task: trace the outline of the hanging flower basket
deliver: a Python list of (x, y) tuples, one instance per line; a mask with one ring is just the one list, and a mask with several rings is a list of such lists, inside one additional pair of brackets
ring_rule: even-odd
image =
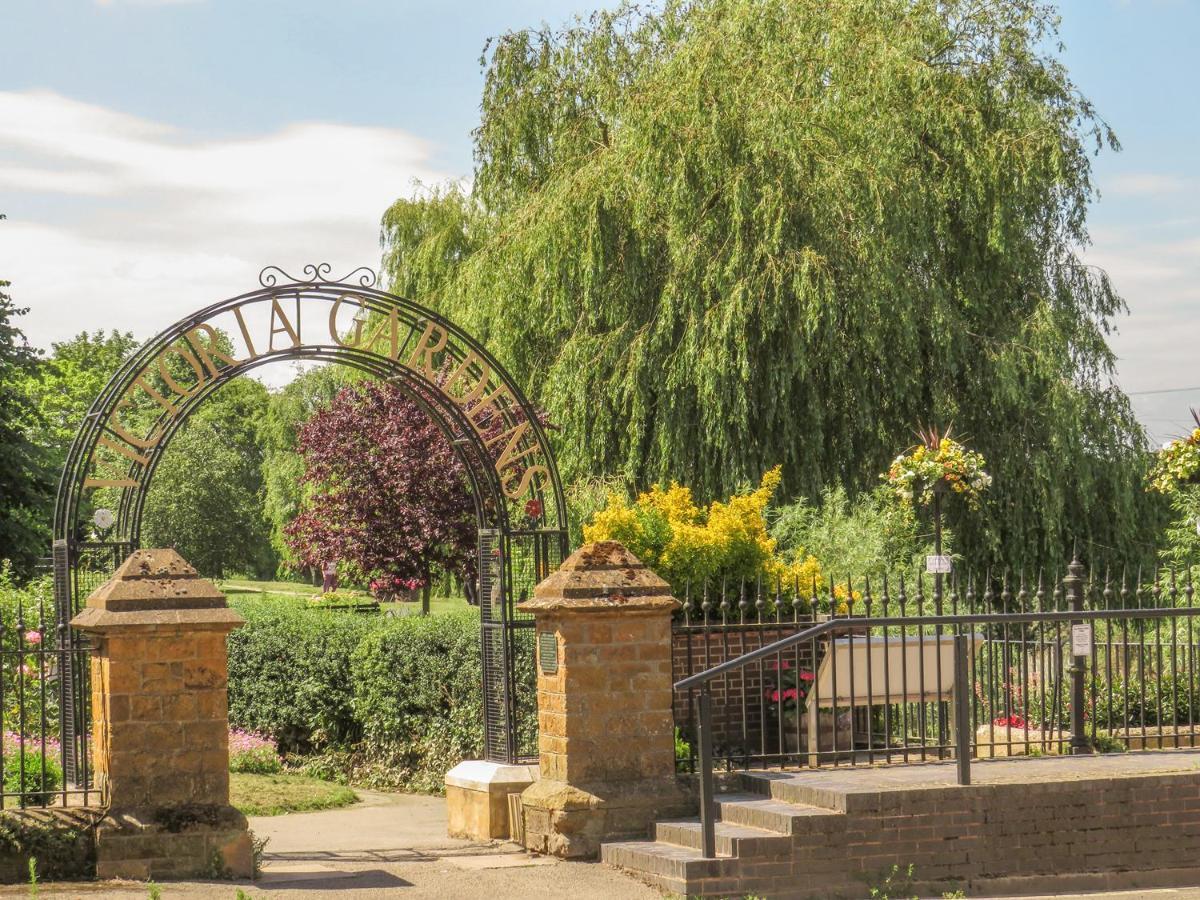
[(992, 479), (985, 469), (985, 460), (980, 453), (969, 450), (951, 437), (948, 432), (940, 436), (933, 432), (924, 437), (925, 441), (896, 458), (882, 478), (891, 485), (896, 496), (902, 503), (926, 506), (932, 502), (935, 493), (946, 491), (963, 497), (972, 508), (977, 508), (983, 492), (991, 485)]
[(1200, 483), (1200, 411), (1192, 410), (1193, 418), (1197, 419), (1197, 426), (1190, 435), (1167, 442), (1156, 454), (1156, 460), (1148, 476), (1149, 485), (1151, 489), (1164, 494), (1176, 493), (1182, 487)]

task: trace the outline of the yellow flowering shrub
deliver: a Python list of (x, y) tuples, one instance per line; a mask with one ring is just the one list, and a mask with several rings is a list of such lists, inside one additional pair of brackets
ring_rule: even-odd
[[(815, 586), (820, 593), (828, 589), (819, 560), (801, 550), (791, 561), (778, 555), (776, 542), (767, 531), (766, 509), (781, 480), (780, 466), (767, 471), (756, 489), (731, 496), (727, 501), (714, 501), (706, 509), (696, 504), (690, 489), (673, 482), (667, 489), (657, 484), (631, 502), (621, 493), (610, 493), (607, 504), (583, 530), (584, 541), (618, 540), (680, 592), (689, 584), (694, 592), (706, 584), (718, 587), (722, 580), (732, 583), (762, 579), (765, 591), (777, 588), (788, 594), (811, 600)], [(844, 612), (845, 590), (836, 588), (835, 595), (841, 599)]]

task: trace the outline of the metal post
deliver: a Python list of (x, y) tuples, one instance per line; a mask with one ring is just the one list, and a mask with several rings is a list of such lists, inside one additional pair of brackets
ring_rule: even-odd
[(959, 785), (969, 785), (971, 781), (971, 721), (968, 659), (970, 639), (967, 635), (957, 634), (954, 638), (954, 667), (955, 671), (954, 692), (956, 747), (958, 781)]
[[(1070, 745), (1072, 755), (1091, 754), (1092, 748), (1086, 734), (1085, 719), (1085, 678), (1087, 663), (1087, 655), (1074, 655), (1071, 667), (1071, 709), (1070, 713), (1071, 733)], [(1068, 567), (1068, 574), (1063, 580), (1065, 592), (1072, 611), (1080, 612), (1084, 610), (1083, 576), (1084, 567), (1075, 557)], [(1072, 628), (1077, 624), (1082, 624), (1082, 620), (1072, 620)]]
[(716, 858), (713, 786), (711, 700), (707, 683), (700, 688), (699, 705), (699, 735), (700, 813), (702, 840), (702, 856), (707, 859)]
[[(942, 527), (942, 496), (946, 489), (946, 482), (940, 478), (933, 486), (933, 500), (935, 555), (939, 557), (943, 554)], [(937, 706), (938, 724), (938, 733), (937, 738), (939, 759), (944, 759), (945, 754), (943, 749), (947, 743), (947, 704), (939, 700)], [(934, 598), (935, 614), (940, 617), (943, 613), (943, 576), (940, 565), (934, 575)], [(940, 624), (935, 627), (935, 634), (938, 647), (938, 678), (941, 679), (941, 641), (944, 631)]]

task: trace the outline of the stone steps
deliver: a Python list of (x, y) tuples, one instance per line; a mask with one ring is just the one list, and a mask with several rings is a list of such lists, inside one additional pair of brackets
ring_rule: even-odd
[(656, 887), (688, 897), (726, 896), (751, 890), (757, 884), (773, 884), (792, 871), (793, 842), (827, 831), (835, 821), (845, 819), (844, 813), (830, 808), (784, 801), (771, 795), (784, 785), (751, 773), (742, 775), (742, 792), (715, 797), (718, 820), (714, 825), (717, 859), (704, 859), (700, 852), (702, 838), (699, 818), (662, 821), (655, 826), (654, 840), (606, 843), (601, 848), (601, 861), (625, 870)]
[(1053, 894), (1200, 884), (1200, 869), (1190, 864), (1200, 857), (1200, 775), (1195, 756), (1177, 751), (1159, 754), (978, 763), (972, 785), (958, 786), (954, 764), (848, 770), (760, 771), (742, 773), (735, 792), (717, 795), (716, 859), (701, 858), (699, 821), (674, 818), (657, 824), (652, 841), (602, 844), (602, 860), (658, 887), (689, 898), (757, 896), (777, 900), (824, 900), (867, 897), (873, 888), (885, 888), (895, 896), (936, 896), (961, 889), (972, 895)]

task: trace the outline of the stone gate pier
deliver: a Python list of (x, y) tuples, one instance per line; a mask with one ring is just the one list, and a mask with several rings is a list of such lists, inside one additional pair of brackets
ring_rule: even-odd
[(88, 634), (94, 646), (91, 669), (95, 779), (107, 801), (107, 813), (96, 829), (97, 877), (104, 878), (250, 877), (253, 867), (252, 844), (245, 817), (229, 804), (226, 635), (244, 622), (240, 615), (227, 607), (224, 595), (173, 550), (135, 550), (104, 585), (95, 591), (70, 625)]
[(602, 840), (645, 835), (658, 817), (687, 812), (692, 803), (676, 781), (672, 700), (671, 615), (679, 606), (666, 583), (617, 542), (601, 542), (582, 546), (534, 590), (534, 596), (518, 608), (535, 615), (539, 722), (539, 779), (521, 794), (525, 844), (529, 849), (568, 858), (596, 857)]

